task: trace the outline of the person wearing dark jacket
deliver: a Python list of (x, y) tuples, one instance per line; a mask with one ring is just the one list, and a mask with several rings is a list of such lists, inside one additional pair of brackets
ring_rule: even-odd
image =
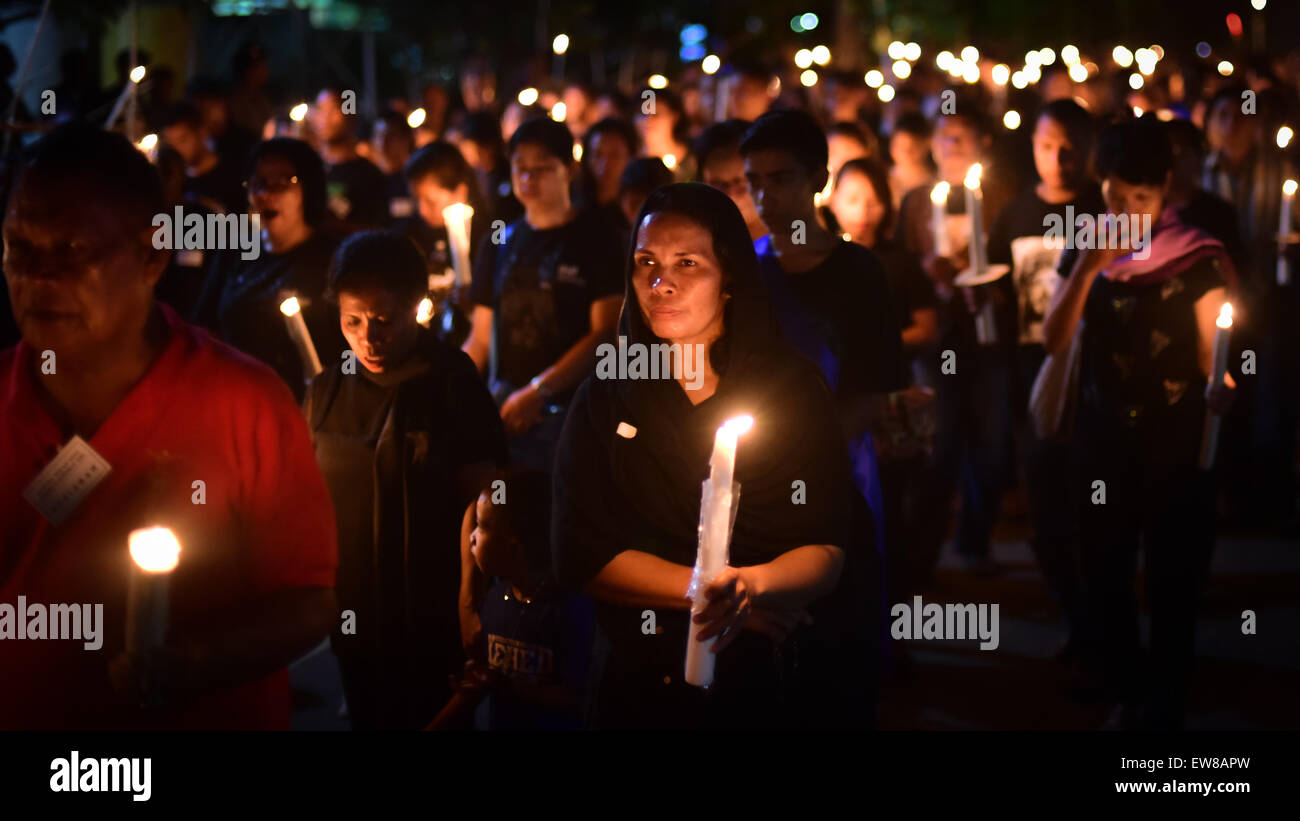
[[(565, 424), (556, 459), (552, 543), (555, 573), (562, 584), (588, 592), (597, 602), (597, 621), (610, 649), (599, 662), (590, 721), (598, 729), (669, 729), (861, 726), (868, 723), (872, 698), (863, 637), (872, 635), (856, 549), (861, 540), (848, 456), (830, 391), (817, 367), (785, 344), (765, 292), (745, 221), (727, 195), (701, 183), (679, 183), (654, 191), (637, 217), (637, 235), (629, 256), (619, 333), (630, 345), (679, 344), (701, 368), (685, 378), (618, 379), (600, 368), (579, 387)], [(722, 422), (744, 413), (755, 421), (736, 449), (735, 479), (741, 486), (727, 568), (701, 591), (710, 604), (692, 619), (687, 594), (696, 557), (702, 481), (707, 475), (715, 435)], [(709, 690), (682, 681), (689, 630), (705, 641), (718, 635), (715, 679)]]
[(331, 639), (342, 673), (348, 708), (354, 729), (419, 729), (429, 722), (452, 694), (447, 680), (465, 664), (458, 616), (463, 574), (460, 528), (463, 511), (505, 459), (505, 434), (490, 397), (468, 357), (416, 323), (416, 309), (427, 288), (422, 253), (408, 238), (393, 232), (367, 232), (353, 236), (339, 248), (332, 265), (329, 289), (338, 302), (342, 329), (354, 361), (328, 367), (313, 381), (305, 409), (318, 458), (333, 500), (339, 535), (338, 600), (355, 621), (340, 620)]

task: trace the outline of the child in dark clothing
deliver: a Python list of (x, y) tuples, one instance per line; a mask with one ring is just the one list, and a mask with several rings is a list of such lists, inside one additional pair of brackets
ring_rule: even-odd
[(493, 579), (477, 612), (481, 629), (473, 629), (475, 646), (463, 680), (456, 685), (462, 710), (487, 698), (478, 711), (476, 727), (488, 730), (578, 730), (592, 641), (593, 617), (591, 602), (586, 596), (561, 594), (555, 589), (550, 568), (550, 477), (541, 471), (515, 467), (483, 491), (467, 514), (468, 552), (481, 576)]

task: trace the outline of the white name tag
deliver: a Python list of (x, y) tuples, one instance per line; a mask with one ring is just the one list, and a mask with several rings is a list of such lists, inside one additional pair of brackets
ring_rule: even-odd
[(54, 526), (61, 525), (66, 519), (111, 470), (110, 465), (81, 437), (74, 435), (25, 489), (22, 496)]

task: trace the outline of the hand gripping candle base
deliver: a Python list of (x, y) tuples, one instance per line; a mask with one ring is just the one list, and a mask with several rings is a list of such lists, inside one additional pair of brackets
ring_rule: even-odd
[(301, 312), (301, 306), (296, 296), (290, 296), (281, 303), (280, 309), (285, 318), (289, 334), (298, 349), (303, 365), (304, 373), (307, 379), (313, 378), (323, 370), (316, 350), (312, 341)]
[[(1209, 387), (1223, 385), (1226, 370), (1233, 311), (1231, 303), (1224, 303), (1216, 321), (1217, 329), (1215, 336), (1213, 354), (1213, 368), (1210, 374)], [(1209, 470), (1214, 464), (1221, 421), (1221, 416), (1207, 408), (1200, 455), (1199, 464), (1201, 470)]]
[(126, 630), (126, 650), (133, 655), (140, 655), (163, 645), (165, 638), (168, 608), (168, 585), (170, 574), (177, 565), (181, 548), (175, 534), (165, 526), (133, 530), (129, 536), (129, 552), (133, 561), (128, 590)]
[(716, 656), (711, 650), (718, 637), (702, 642), (695, 637), (702, 628), (693, 622), (693, 617), (704, 610), (708, 603), (703, 591), (728, 564), (729, 544), (737, 510), (740, 485), (733, 480), (736, 448), (739, 436), (752, 428), (753, 420), (751, 416), (740, 416), (728, 420), (718, 429), (710, 462), (710, 477), (703, 482), (697, 558), (687, 595), (692, 601), (685, 665), (685, 680), (690, 684), (706, 688), (712, 685)]

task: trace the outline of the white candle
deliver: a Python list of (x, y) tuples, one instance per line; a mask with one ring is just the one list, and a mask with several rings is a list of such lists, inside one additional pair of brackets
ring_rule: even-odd
[(946, 226), (946, 206), (951, 186), (945, 181), (940, 181), (932, 190), (930, 196), (932, 204), (931, 228), (934, 239), (935, 254), (939, 256), (947, 256), (951, 254), (951, 249)]
[(1289, 179), (1284, 182), (1280, 214), (1279, 241), (1279, 251), (1277, 263), (1277, 284), (1283, 286), (1289, 284), (1290, 278), (1289, 264), (1286, 255), (1287, 248), (1291, 231), (1292, 211), (1292, 206), (1297, 189), (1297, 180)]
[[(695, 572), (700, 591), (716, 577), (728, 563), (728, 550), (735, 499), (733, 491), (735, 455), (738, 437), (752, 427), (753, 417), (741, 416), (728, 420), (718, 429), (710, 462), (710, 478), (703, 483), (698, 551)], [(702, 642), (695, 637), (702, 628), (694, 622), (693, 617), (704, 610), (709, 603), (701, 591), (693, 600), (685, 665), (685, 680), (694, 686), (708, 687), (712, 684), (716, 655), (711, 650), (718, 637)]]
[(971, 263), (975, 276), (979, 276), (985, 272), (987, 264), (983, 231), (981, 178), (983, 165), (976, 163), (969, 168), (964, 183), (966, 194), (966, 210), (971, 222), (970, 247)]
[[(1214, 342), (1212, 370), (1210, 374), (1209, 383), (1211, 387), (1222, 386), (1225, 382), (1233, 310), (1230, 303), (1225, 303), (1222, 307), (1219, 316), (1216, 321), (1217, 329)], [(1219, 414), (1207, 409), (1200, 458), (1200, 469), (1209, 470), (1214, 464), (1221, 418)]]
[(129, 536), (129, 553), (133, 561), (128, 591), (126, 634), (126, 648), (129, 653), (137, 655), (162, 646), (165, 638), (168, 607), (168, 582), (170, 574), (178, 564), (180, 544), (172, 531), (164, 526), (133, 530)]
[(455, 203), (443, 209), (443, 216), (452, 252), (453, 264), (458, 285), (468, 285), (471, 280), (470, 255), (470, 228), (474, 209), (465, 203)]
[(301, 313), (301, 307), (296, 297), (290, 297), (281, 302), (280, 309), (285, 318), (288, 331), (299, 351), (307, 378), (310, 379), (320, 373), (323, 369)]

